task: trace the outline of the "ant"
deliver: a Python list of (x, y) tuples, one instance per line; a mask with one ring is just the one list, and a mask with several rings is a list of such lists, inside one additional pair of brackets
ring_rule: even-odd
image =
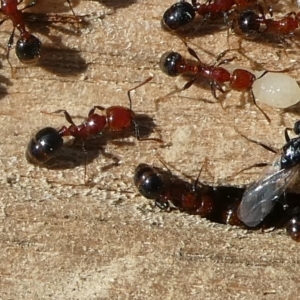
[(228, 82), (228, 86), (233, 90), (242, 92), (245, 91), (249, 91), (251, 95), (254, 105), (260, 110), (270, 124), (270, 119), (262, 109), (257, 104), (252, 89), (253, 83), (264, 76), (268, 71), (263, 72), (261, 76), (257, 77), (249, 71), (242, 69), (236, 69), (231, 73), (223, 67), (219, 67), (223, 64), (227, 64), (237, 58), (235, 57), (220, 61), (221, 58), (224, 57), (229, 50), (226, 50), (219, 55), (213, 65), (208, 65), (202, 62), (194, 50), (185, 44), (190, 55), (197, 59), (197, 62), (193, 61), (193, 62), (188, 61), (182, 57), (179, 53), (173, 51), (164, 53), (160, 60), (160, 69), (166, 74), (173, 77), (183, 74), (191, 74), (194, 78), (187, 82), (180, 91), (186, 90), (194, 84), (197, 79), (202, 78), (208, 79), (213, 96), (217, 99), (216, 90), (220, 91), (222, 93), (226, 92), (223, 89), (222, 84)]
[[(249, 10), (245, 11), (240, 14), (234, 15), (232, 24), (232, 28), (236, 33), (244, 35), (251, 38), (255, 37), (261, 34), (271, 33), (277, 37), (281, 43), (286, 44), (286, 39), (292, 37), (296, 29), (299, 28), (300, 17), (300, 13), (291, 12), (285, 15), (282, 19), (278, 20), (273, 20), (273, 12), (271, 8), (269, 8), (269, 12), (270, 18), (267, 18), (265, 13), (261, 5), (257, 5), (257, 8), (260, 14), (259, 16), (256, 12)], [(261, 25), (263, 25), (266, 27), (261, 31), (260, 31)]]
[[(39, 60), (41, 51), (42, 44), (40, 40), (26, 29), (25, 22), (25, 17), (23, 11), (36, 5), (38, 0), (32, 0), (29, 4), (19, 10), (17, 5), (22, 4), (23, 0), (1, 0), (1, 7), (0, 12), (7, 17), (0, 21), (1, 26), (6, 20), (10, 19), (13, 24), (13, 30), (8, 41), (6, 57), (12, 70), (12, 66), (9, 60), (9, 53), (12, 48), (14, 41), (15, 29), (17, 28), (20, 33), (20, 37), (17, 42), (15, 48), (16, 54), (20, 61), (25, 64), (30, 64), (35, 63)], [(76, 19), (76, 16), (71, 4), (70, 0), (67, 1), (73, 14)]]
[(20, 33), (20, 37), (18, 40), (15, 48), (16, 54), (20, 61), (25, 64), (34, 63), (40, 58), (41, 46), (42, 44), (40, 40), (29, 32), (26, 29), (24, 20), (23, 15), (23, 10), (34, 6), (38, 1), (34, 0), (22, 9), (18, 9), (18, 5), (23, 1), (13, 0), (1, 0), (1, 11), (7, 18), (0, 21), (0, 25), (4, 23), (6, 20), (10, 19), (13, 24), (13, 30), (10, 36), (7, 47), (7, 52), (6, 57), (12, 70), (12, 66), (9, 60), (9, 53), (12, 47), (14, 39), (15, 29), (17, 28)]
[[(286, 128), (284, 132), (286, 143), (281, 149), (280, 153), (268, 146), (253, 140), (247, 138), (247, 140), (258, 144), (262, 146), (266, 149), (276, 154), (273, 160), (262, 173), (258, 180), (248, 187), (245, 192), (238, 210), (239, 217), (248, 227), (254, 227), (261, 223), (271, 211), (276, 203), (279, 201), (289, 185), (298, 172), (300, 165), (300, 121), (296, 121), (293, 128)], [(288, 131), (294, 131), (297, 137), (291, 139), (288, 134)], [(267, 164), (257, 164), (256, 166), (262, 166)]]
[[(213, 222), (218, 223), (238, 226), (249, 229), (259, 229), (259, 227), (252, 228), (244, 224), (240, 219), (238, 215), (238, 209), (245, 189), (224, 186), (218, 187), (212, 187), (199, 182), (199, 174), (196, 180), (192, 183), (187, 182), (173, 175), (163, 162), (161, 161), (167, 169), (167, 171), (160, 168), (151, 166), (143, 163), (138, 165), (135, 170), (134, 182), (141, 195), (147, 198), (155, 201), (155, 205), (162, 210), (170, 212), (174, 207), (183, 212), (194, 215), (199, 215)], [(295, 194), (286, 194), (286, 201), (289, 205), (285, 208), (278, 206), (274, 209), (272, 214), (266, 218), (260, 227), (262, 229), (275, 227), (278, 228), (284, 226), (288, 235), (294, 240), (300, 242), (300, 215), (299, 196)]]
[[(112, 106), (106, 109), (101, 106), (95, 106), (89, 111), (88, 116), (82, 124), (76, 125), (73, 121), (69, 113), (65, 110), (58, 110), (52, 113), (59, 113), (63, 112), (67, 121), (72, 125), (68, 126), (62, 126), (59, 130), (49, 127), (41, 129), (29, 142), (26, 152), (26, 158), (30, 163), (39, 164), (44, 164), (57, 155), (61, 149), (63, 144), (63, 137), (70, 136), (83, 141), (83, 143), (88, 139), (96, 136), (100, 134), (104, 131), (113, 132), (123, 132), (134, 126), (136, 139), (140, 141), (155, 141), (160, 143), (164, 142), (160, 139), (156, 138), (141, 138), (140, 136), (138, 124), (135, 119), (136, 117), (132, 109), (132, 102), (130, 92), (152, 80), (152, 77), (148, 77), (144, 82), (129, 90), (127, 93), (129, 101), (129, 108), (121, 106)], [(97, 109), (106, 113), (101, 115), (95, 112)]]
[(202, 24), (210, 19), (217, 19), (223, 16), (225, 23), (228, 23), (228, 14), (231, 9), (235, 5), (239, 8), (243, 9), (255, 6), (257, 5), (257, 0), (219, 0), (211, 1), (213, 0), (208, 0), (206, 4), (199, 4), (196, 0), (192, 0), (192, 4), (188, 3), (183, 0), (177, 3), (176, 3), (166, 10), (164, 14), (161, 22), (163, 27), (169, 30), (177, 30), (194, 20), (196, 13), (203, 17)]

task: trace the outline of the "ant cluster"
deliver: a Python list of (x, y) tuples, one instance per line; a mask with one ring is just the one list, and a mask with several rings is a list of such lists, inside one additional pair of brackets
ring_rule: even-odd
[[(134, 182), (141, 195), (155, 201), (156, 206), (165, 211), (171, 211), (176, 208), (185, 213), (201, 216), (213, 222), (235, 225), (250, 229), (285, 226), (288, 234), (296, 241), (300, 241), (300, 206), (297, 202), (297, 195), (284, 193), (295, 176), (300, 166), (300, 121), (297, 121), (293, 129), (289, 128), (285, 130), (286, 143), (279, 152), (275, 151), (276, 155), (273, 161), (265, 170), (257, 181), (245, 189), (229, 187), (213, 187), (200, 182), (200, 172), (197, 179), (191, 184), (165, 170), (145, 164), (139, 164), (135, 171)], [(201, 25), (208, 22), (213, 23), (221, 20), (229, 29), (247, 39), (272, 36), (284, 46), (291, 39), (300, 22), (300, 13), (290, 12), (280, 19), (276, 19), (271, 7), (267, 8), (256, 0), (210, 0), (203, 3), (194, 0), (190, 2), (182, 0), (165, 11), (161, 21), (164, 28), (173, 32), (178, 32), (187, 25), (192, 26), (195, 19), (201, 17)], [(70, 114), (65, 110), (58, 110), (52, 113), (63, 113), (68, 124), (58, 129), (47, 126), (37, 132), (29, 142), (26, 149), (26, 159), (32, 164), (49, 167), (48, 163), (56, 159), (65, 143), (65, 137), (71, 137), (75, 141), (81, 141), (86, 156), (86, 145), (90, 139), (100, 136), (108, 137), (115, 132), (125, 135), (130, 129), (134, 129), (136, 139), (140, 141), (152, 141), (162, 143), (161, 139), (141, 136), (136, 114), (132, 111), (131, 91), (150, 81), (152, 77), (128, 91), (129, 107), (117, 106), (106, 107), (97, 105), (91, 108), (86, 119), (79, 125), (75, 124)], [(161, 70), (169, 76), (187, 75), (192, 77), (179, 91), (188, 89), (199, 79), (207, 79), (213, 97), (217, 99), (219, 92), (223, 94), (230, 90), (242, 92), (249, 92), (253, 103), (270, 124), (271, 119), (256, 102), (261, 89), (257, 83), (262, 81), (266, 85), (271, 72), (264, 71), (258, 75), (248, 69), (239, 66), (231, 70), (225, 66), (236, 59), (236, 57), (224, 58), (229, 50), (223, 51), (212, 64), (204, 63), (194, 50), (184, 42), (193, 60), (189, 60), (174, 50), (162, 54), (159, 64)], [(41, 55), (42, 42), (27, 29), (25, 10), (36, 5), (35, 0), (22, 8), (17, 8), (22, 1), (12, 0), (1, 0), (1, 12), (5, 17), (0, 23), (10, 20), (14, 26), (8, 42), (6, 55), (9, 63), (9, 53), (14, 43), (15, 28), (19, 31), (19, 37), (15, 46), (16, 55), (22, 63), (28, 64), (37, 62)], [(264, 102), (276, 107), (285, 108), (298, 102), (300, 90), (297, 84), (298, 91), (292, 93), (289, 100), (283, 99), (274, 102), (271, 96), (259, 95), (266, 98)], [(69, 0), (67, 1), (73, 14), (70, 18), (76, 23), (84, 22), (87, 16), (76, 16)], [(291, 130), (298, 136), (291, 139), (287, 133)], [(276, 81), (282, 81), (282, 73), (276, 73)], [(61, 22), (62, 18), (56, 15), (53, 22)], [(290, 87), (295, 83), (294, 79), (288, 79)], [(272, 149), (263, 145), (266, 149)]]

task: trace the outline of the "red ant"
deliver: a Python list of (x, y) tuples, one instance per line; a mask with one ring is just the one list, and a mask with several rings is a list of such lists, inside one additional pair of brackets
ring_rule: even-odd
[[(235, 32), (240, 33), (246, 36), (251, 37), (256, 36), (260, 34), (266, 33), (270, 33), (276, 35), (281, 43), (286, 43), (287, 38), (293, 36), (295, 30), (299, 27), (300, 17), (300, 13), (291, 12), (285, 15), (282, 19), (278, 20), (273, 20), (273, 12), (270, 7), (269, 10), (270, 18), (267, 18), (265, 13), (261, 5), (258, 5), (257, 8), (261, 14), (259, 16), (255, 11), (248, 10), (239, 14), (235, 14), (233, 18), (232, 28)], [(260, 29), (261, 25), (266, 26), (261, 32)]]
[(27, 31), (24, 20), (22, 11), (33, 6), (38, 2), (34, 0), (22, 9), (18, 9), (18, 5), (23, 1), (13, 0), (1, 0), (1, 12), (8, 17), (0, 21), (0, 25), (9, 19), (12, 21), (14, 27), (9, 39), (7, 47), (7, 59), (12, 69), (12, 65), (9, 61), (9, 53), (12, 47), (16, 27), (20, 33), (20, 37), (17, 42), (16, 47), (16, 54), (22, 63), (33, 63), (37, 61), (40, 57), (41, 45), (42, 45), (39, 39)]
[(199, 177), (201, 170), (196, 180), (192, 183), (187, 182), (172, 174), (163, 162), (168, 171), (145, 164), (140, 164), (135, 168), (134, 182), (141, 195), (149, 199), (154, 200), (156, 206), (165, 211), (171, 211), (172, 207), (189, 214), (195, 215), (199, 215), (213, 222), (232, 225), (239, 226), (249, 229), (263, 229), (275, 227), (279, 228), (285, 226), (287, 234), (294, 240), (300, 242), (300, 217), (299, 196), (295, 194), (286, 194), (285, 198), (286, 204), (284, 208), (282, 205), (275, 206), (272, 212), (260, 225), (253, 228), (247, 227), (238, 217), (237, 211), (245, 189), (241, 188), (225, 187), (213, 187), (199, 183)]
[(204, 64), (199, 58), (194, 50), (186, 45), (189, 53), (195, 58), (197, 59), (197, 62), (190, 62), (183, 58), (179, 53), (171, 51), (163, 54), (160, 60), (160, 69), (166, 74), (173, 77), (183, 74), (191, 74), (194, 78), (186, 83), (180, 91), (188, 89), (198, 79), (203, 77), (209, 80), (211, 91), (214, 96), (217, 100), (216, 89), (223, 93), (225, 92), (222, 87), (224, 83), (228, 82), (229, 87), (233, 90), (238, 91), (249, 91), (251, 95), (253, 102), (258, 109), (262, 112), (266, 119), (270, 122), (270, 118), (266, 114), (257, 104), (252, 89), (254, 81), (264, 76), (267, 72), (266, 70), (261, 76), (257, 77), (249, 71), (242, 69), (236, 69), (231, 73), (224, 68), (220, 67), (220, 65), (228, 63), (237, 58), (235, 57), (219, 61), (229, 50), (222, 52), (218, 57), (215, 63), (211, 65)]
[[(0, 21), (0, 25), (4, 23), (6, 20), (10, 19), (13, 24), (13, 30), (10, 36), (7, 47), (7, 54), (6, 56), (12, 70), (12, 66), (9, 60), (9, 53), (13, 45), (14, 39), (15, 29), (17, 28), (20, 33), (20, 37), (18, 40), (15, 48), (16, 54), (20, 61), (25, 64), (36, 63), (40, 57), (41, 48), (42, 44), (40, 40), (29, 32), (26, 28), (24, 18), (23, 11), (36, 5), (38, 0), (33, 0), (27, 5), (21, 9), (18, 9), (18, 5), (22, 3), (23, 0), (1, 0), (1, 7), (0, 11), (7, 17)], [(71, 4), (70, 0), (67, 1), (74, 16), (76, 17)]]
[(206, 4), (199, 4), (196, 0), (192, 0), (192, 4), (188, 3), (183, 0), (177, 3), (176, 3), (166, 10), (164, 14), (162, 19), (162, 23), (163, 27), (169, 30), (177, 30), (191, 22), (195, 17), (196, 13), (203, 17), (203, 23), (210, 19), (215, 19), (219, 18), (223, 16), (225, 23), (228, 23), (228, 14), (231, 9), (235, 5), (239, 8), (245, 9), (246, 8), (252, 7), (257, 5), (257, 0), (219, 0), (211, 1), (213, 0), (208, 0)]
[[(37, 164), (41, 164), (45, 163), (58, 154), (63, 144), (63, 140), (62, 137), (71, 136), (84, 142), (89, 138), (97, 136), (105, 130), (109, 132), (122, 132), (129, 129), (134, 125), (136, 140), (143, 141), (147, 140), (162, 143), (162, 140), (157, 138), (140, 138), (139, 127), (135, 119), (135, 115), (132, 109), (132, 102), (130, 92), (150, 81), (153, 77), (149, 77), (143, 82), (137, 86), (129, 90), (127, 93), (130, 105), (129, 108), (121, 106), (112, 106), (106, 109), (101, 106), (95, 106), (89, 111), (87, 119), (81, 125), (76, 125), (73, 121), (69, 113), (65, 110), (58, 110), (52, 113), (58, 113), (63, 112), (67, 121), (71, 124), (69, 127), (63, 126), (59, 130), (49, 127), (44, 128), (37, 133), (34, 138), (31, 139), (26, 150), (26, 157), (29, 162)], [(95, 113), (96, 109), (103, 111), (105, 111), (105, 115), (102, 115)]]

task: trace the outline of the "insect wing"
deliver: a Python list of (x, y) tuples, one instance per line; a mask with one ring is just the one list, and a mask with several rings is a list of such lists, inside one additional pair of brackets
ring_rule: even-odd
[(289, 169), (280, 169), (280, 157), (282, 156), (277, 156), (274, 161), (272, 165), (267, 167), (262, 174), (258, 180), (247, 189), (243, 197), (238, 210), (238, 216), (242, 222), (246, 225), (250, 227), (254, 227), (261, 223), (265, 217), (269, 214), (273, 207), (276, 202), (284, 192), (296, 173), (299, 167), (295, 166)]

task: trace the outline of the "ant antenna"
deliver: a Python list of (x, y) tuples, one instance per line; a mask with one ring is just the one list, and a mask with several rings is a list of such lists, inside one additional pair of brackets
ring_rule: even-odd
[(130, 103), (129, 107), (132, 112), (132, 105), (131, 92), (136, 89), (151, 81), (153, 78), (153, 76), (151, 76), (149, 77), (141, 83), (138, 85), (128, 90), (127, 93), (129, 101), (129, 105)]

